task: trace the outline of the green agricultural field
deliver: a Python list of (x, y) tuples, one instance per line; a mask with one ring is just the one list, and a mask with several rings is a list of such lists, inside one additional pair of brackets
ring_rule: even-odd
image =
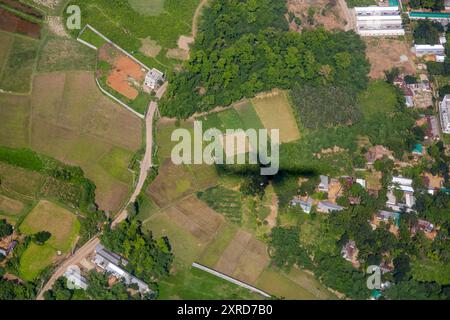
[(173, 275), (160, 281), (159, 284), (160, 294), (158, 298), (162, 300), (173, 299), (204, 300), (204, 299), (217, 300), (238, 300), (249, 299), (253, 300), (262, 299), (262, 296), (253, 293), (247, 290), (201, 270), (193, 268), (184, 268)]
[(103, 38), (101, 37), (90, 28), (86, 27), (84, 30), (79, 36), (80, 39), (92, 45), (98, 49), (108, 42)]
[(253, 106), (250, 102), (246, 101), (246, 102), (235, 107), (235, 108), (241, 119), (244, 129), (260, 129), (264, 128), (264, 127)]
[(2, 94), (0, 94), (0, 117), (1, 121), (0, 130), (0, 145), (17, 148), (29, 147), (29, 141), (30, 105), (29, 96)]
[(37, 197), (40, 190), (45, 180), (45, 176), (35, 172), (13, 166), (0, 162), (0, 176), (2, 180), (1, 189), (3, 192), (10, 193), (16, 197), (22, 199), (29, 200), (33, 200)]
[(30, 236), (41, 231), (47, 231), (52, 234), (51, 238), (43, 245), (38, 245), (31, 243), (21, 258), (19, 271), (21, 276), (26, 280), (33, 280), (48, 266), (57, 258), (57, 251), (60, 250), (63, 254), (69, 251), (76, 241), (80, 228), (80, 224), (76, 216), (69, 211), (59, 206), (44, 200), (38, 203), (19, 226), (20, 232)]
[(288, 274), (267, 268), (262, 274), (257, 283), (258, 288), (265, 290), (279, 298), (307, 300), (326, 299), (331, 299), (336, 298), (314, 278), (315, 277), (301, 270), (294, 269)]
[(50, 36), (48, 36), (44, 41), (44, 43), (40, 53), (37, 68), (37, 72), (46, 72), (70, 70), (83, 70), (92, 71), (95, 69), (96, 59), (96, 52), (89, 48), (74, 40)]
[(209, 207), (222, 214), (226, 217), (226, 219), (234, 223), (239, 224), (242, 222), (242, 197), (240, 192), (228, 189), (219, 186), (208, 189), (203, 192), (199, 192), (198, 195), (199, 199), (207, 203)]
[(141, 195), (141, 198), (139, 204), (139, 212), (137, 216), (136, 215), (136, 219), (142, 222), (147, 220), (148, 219), (154, 214), (160, 210), (160, 209), (150, 198), (145, 195)]
[(6, 91), (25, 93), (30, 91), (31, 80), (35, 67), (38, 49), (40, 42), (35, 40), (25, 38), (19, 36), (15, 36), (6, 62), (3, 68), (3, 71), (0, 75), (0, 88)]
[[(165, 56), (167, 49), (176, 48), (178, 38), (182, 35), (187, 35), (191, 34), (192, 22), (195, 10), (201, 0), (187, 0), (183, 1), (173, 0), (137, 0), (125, 2), (121, 2), (120, 5), (115, 5), (108, 0), (75, 0), (68, 3), (79, 5), (83, 13), (83, 23), (87, 23), (91, 25), (113, 41), (145, 63), (160, 68), (167, 68), (171, 64), (176, 63), (168, 60)], [(155, 58), (143, 55), (139, 50), (141, 48), (143, 39), (150, 39), (157, 42), (163, 49)]]
[(358, 98), (359, 103), (366, 118), (378, 112), (389, 113), (393, 111), (396, 104), (396, 95), (395, 90), (392, 86), (381, 80), (377, 80), (369, 83), (367, 90), (360, 94)]
[(14, 41), (14, 36), (8, 33), (2, 32), (0, 32), (0, 43), (2, 44), (0, 47), (0, 77), (6, 64), (12, 45)]
[(237, 225), (226, 223), (228, 224), (223, 224), (217, 235), (213, 241), (209, 244), (203, 252), (201, 256), (199, 257), (198, 262), (204, 265), (211, 267), (215, 266), (226, 248), (231, 241), (235, 236), (238, 229)]
[(72, 72), (60, 73), (42, 73), (35, 77), (32, 95), (33, 116), (31, 122), (31, 148), (40, 153), (48, 155), (64, 162), (80, 166), (84, 170), (86, 177), (92, 180), (96, 186), (96, 200), (101, 209), (115, 211), (122, 206), (131, 188), (134, 176), (127, 169), (134, 154), (141, 146), (142, 135), (141, 133), (142, 123), (140, 119), (102, 95), (96, 86), (92, 72)]
[(155, 237), (167, 236), (170, 240), (172, 249), (177, 261), (178, 261), (184, 265), (188, 266), (199, 257), (204, 248), (192, 234), (178, 227), (173, 220), (168, 217), (164, 212), (159, 212), (150, 217), (143, 225), (143, 229), (148, 232), (151, 231)]
[(133, 153), (129, 150), (115, 146), (107, 153), (100, 159), (100, 164), (110, 175), (118, 180), (128, 184), (132, 182), (133, 178), (133, 174), (128, 170), (128, 166), (124, 167), (123, 164), (130, 163), (133, 157)]
[(130, 5), (136, 12), (141, 13), (147, 16), (157, 16), (163, 12), (165, 0), (128, 0), (128, 1)]
[(282, 91), (274, 91), (270, 93), (260, 95), (253, 99), (252, 98), (252, 103), (260, 119), (266, 129), (279, 129), (280, 141), (282, 143), (292, 142), (300, 138), (300, 135), (296, 120), (286, 92)]

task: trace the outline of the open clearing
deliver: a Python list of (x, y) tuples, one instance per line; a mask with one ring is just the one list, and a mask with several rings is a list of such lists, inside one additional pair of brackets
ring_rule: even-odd
[[(35, 77), (32, 96), (31, 147), (38, 152), (46, 154), (64, 162), (82, 167), (86, 174), (96, 185), (96, 199), (101, 209), (114, 211), (118, 210), (125, 200), (133, 182), (133, 174), (127, 170), (134, 153), (141, 147), (141, 132), (142, 124), (140, 120), (129, 112), (102, 95), (96, 86), (92, 73), (88, 72), (70, 72), (66, 73), (53, 73), (41, 74)], [(104, 157), (111, 157), (107, 161)]]
[(214, 268), (216, 270), (247, 283), (255, 285), (260, 275), (268, 264), (270, 259), (269, 258), (266, 245), (262, 242), (256, 239), (249, 233), (239, 229), (235, 236), (228, 245)]
[(287, 93), (282, 91), (275, 90), (269, 93), (264, 93), (256, 96), (252, 101), (254, 107), (265, 128), (269, 130), (272, 129), (279, 129), (280, 141), (282, 143), (290, 142), (300, 138), (299, 130), (290, 104), (287, 97)]
[(25, 37), (14, 36), (12, 43), (7, 38), (6, 43), (6, 47), (10, 46), (9, 50), (3, 48), (0, 52), (0, 59), (4, 56), (4, 52), (8, 50), (8, 56), (2, 67), (0, 64), (0, 89), (7, 91), (23, 93), (27, 93), (30, 91), (31, 79), (35, 67), (38, 49), (39, 45), (39, 41), (25, 38)]
[[(403, 40), (376, 38), (363, 38), (366, 44), (366, 55), (371, 65), (371, 70), (369, 74), (370, 77), (376, 79), (384, 79), (384, 71), (390, 70), (394, 67), (398, 67), (403, 73), (410, 74), (415, 74), (416, 72), (415, 65), (413, 61), (414, 57), (407, 42)], [(408, 58), (402, 62), (402, 58)]]
[(31, 280), (38, 276), (40, 272), (52, 263), (57, 257), (57, 251), (60, 250), (63, 254), (68, 252), (75, 243), (80, 228), (80, 224), (76, 216), (69, 211), (48, 201), (42, 200), (36, 206), (19, 226), (20, 231), (25, 234), (31, 235), (41, 231), (46, 231), (50, 232), (52, 236), (45, 244), (41, 246), (31, 243), (20, 259), (20, 273), (23, 278), (27, 280)]
[(21, 213), (24, 207), (23, 203), (17, 200), (13, 199), (10, 198), (0, 194), (0, 212), (12, 215), (17, 215)]
[(30, 111), (30, 100), (28, 96), (16, 95), (0, 94), (0, 117), (1, 121), (0, 130), (0, 145), (16, 148), (23, 148), (29, 146), (29, 133)]
[(326, 29), (331, 30), (335, 29), (339, 29), (343, 30), (347, 23), (344, 18), (339, 5), (337, 1), (327, 0), (288, 0), (288, 5), (289, 11), (294, 13), (296, 17), (300, 18), (303, 24), (307, 24), (308, 18), (308, 9), (312, 8), (315, 10), (313, 27), (322, 26)]
[(394, 108), (396, 104), (396, 94), (395, 90), (392, 86), (381, 80), (369, 82), (368, 88), (359, 95), (358, 101), (366, 118), (368, 118), (375, 113), (381, 112), (389, 114), (394, 111)]

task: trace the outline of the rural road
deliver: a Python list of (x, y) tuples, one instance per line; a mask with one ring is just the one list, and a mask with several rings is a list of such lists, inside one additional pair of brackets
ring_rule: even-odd
[(44, 300), (43, 293), (51, 289), (55, 281), (59, 278), (64, 275), (64, 274), (69, 267), (78, 263), (86, 256), (95, 249), (95, 248), (100, 242), (99, 238), (95, 237), (90, 240), (78, 250), (77, 250), (75, 254), (69, 258), (61, 265), (58, 268), (51, 277), (41, 290), (38, 295), (36, 299), (39, 300)]
[(196, 36), (198, 31), (198, 21), (201, 15), (203, 7), (207, 5), (208, 1), (209, 0), (202, 0), (196, 9), (194, 15), (192, 25), (192, 37), (195, 39)]
[[(148, 172), (152, 165), (153, 135), (153, 121), (155, 113), (157, 109), (157, 102), (151, 102), (145, 119), (146, 123), (146, 148), (144, 157), (141, 162), (139, 178), (135, 188), (125, 207), (112, 223), (112, 228), (127, 218), (128, 213), (126, 209), (130, 203), (135, 202), (142, 189), (148, 174)], [(71, 265), (76, 265), (84, 258), (95, 249), (96, 245), (100, 243), (100, 239), (96, 237), (90, 240), (80, 248), (70, 257), (59, 266), (41, 290), (36, 299), (39, 300), (44, 300), (43, 293), (51, 289), (56, 280), (62, 276)]]
[(341, 12), (343, 13), (344, 17), (347, 22), (347, 24), (345, 27), (345, 31), (354, 30), (356, 29), (356, 18), (354, 15), (353, 10), (351, 10), (349, 9), (345, 0), (339, 0), (339, 5), (341, 8)]

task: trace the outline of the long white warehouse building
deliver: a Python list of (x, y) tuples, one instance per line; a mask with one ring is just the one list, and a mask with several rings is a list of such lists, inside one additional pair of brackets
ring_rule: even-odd
[(357, 33), (363, 36), (399, 36), (405, 34), (402, 24), (402, 17), (401, 19), (399, 8), (395, 6), (389, 7), (384, 7), (373, 6), (369, 7), (355, 7), (354, 9), (357, 23), (356, 28)]

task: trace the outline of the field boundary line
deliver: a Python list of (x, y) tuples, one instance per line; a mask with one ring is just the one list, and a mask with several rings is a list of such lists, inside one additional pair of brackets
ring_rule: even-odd
[(84, 28), (80, 34), (81, 35), (84, 31), (87, 27), (88, 28), (107, 42), (112, 45), (117, 49), (126, 55), (131, 59), (137, 63), (148, 71), (152, 70), (151, 69), (132, 55), (115, 43), (93, 27), (89, 24), (86, 24), (85, 28)]
[(255, 287), (233, 278), (229, 276), (210, 268), (194, 262), (192, 265), (192, 267), (202, 270), (218, 277), (242, 287), (259, 294), (267, 298), (271, 298), (271, 296), (267, 293)]
[(141, 114), (137, 112), (130, 107), (126, 104), (118, 99), (101, 87), (100, 83), (99, 83), (98, 79), (95, 79), (97, 85), (102, 92), (103, 93), (121, 105), (138, 117), (141, 119), (145, 119), (144, 115)]

